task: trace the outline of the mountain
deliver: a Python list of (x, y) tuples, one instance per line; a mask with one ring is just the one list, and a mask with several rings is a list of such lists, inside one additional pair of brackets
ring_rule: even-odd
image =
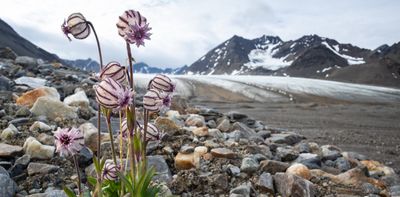
[(39, 47), (22, 37), (16, 32), (15, 32), (13, 28), (0, 18), (0, 48), (3, 48), (8, 47), (14, 51), (17, 55), (22, 56), (27, 56), (34, 57), (49, 61), (60, 61), (60, 59), (57, 55), (50, 53)]
[(90, 72), (98, 72), (99, 70), (99, 64), (97, 61), (93, 60), (90, 58), (86, 59), (81, 59), (73, 60), (69, 60), (63, 59), (64, 63), (68, 65), (79, 69), (82, 70)]

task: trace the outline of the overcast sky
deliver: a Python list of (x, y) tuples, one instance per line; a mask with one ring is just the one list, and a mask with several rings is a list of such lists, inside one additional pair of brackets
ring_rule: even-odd
[(80, 12), (93, 23), (100, 38), (106, 63), (114, 59), (124, 64), (126, 57), (124, 40), (117, 35), (116, 23), (119, 15), (128, 9), (139, 10), (148, 20), (152, 29), (151, 41), (146, 41), (146, 47), (137, 48), (133, 46), (133, 52), (136, 59), (154, 66), (165, 67), (175, 67), (193, 63), (211, 49), (236, 34), (248, 38), (255, 38), (264, 35), (278, 35), (284, 40), (293, 40), (305, 35), (314, 34), (335, 39), (343, 43), (351, 43), (361, 47), (373, 49), (383, 44), (392, 44), (400, 41), (400, 1), (390, 0), (337, 0), (333, 1), (309, 0), (172, 0), (66, 0), (1, 0), (0, 17), (8, 23), (20, 34), (39, 46), (64, 58), (73, 59), (90, 57), (98, 60), (97, 51), (94, 38), (92, 34), (87, 40), (74, 40), (70, 43), (60, 30), (61, 24), (68, 15), (74, 12)]

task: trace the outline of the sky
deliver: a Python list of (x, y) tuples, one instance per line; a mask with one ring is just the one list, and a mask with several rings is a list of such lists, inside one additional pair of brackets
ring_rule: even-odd
[(204, 55), (210, 50), (234, 35), (238, 35), (251, 39), (265, 35), (279, 36), (283, 40), (293, 40), (305, 35), (315, 34), (335, 39), (342, 43), (351, 43), (363, 48), (374, 49), (383, 44), (392, 44), (400, 41), (400, 1), (390, 0), (337, 0), (333, 1), (309, 0), (163, 0), (42, 0), (0, 0), (0, 17), (13, 27), (18, 33), (40, 47), (63, 58), (70, 59), (87, 58), (98, 59), (96, 44), (93, 34), (84, 40), (73, 39), (70, 43), (60, 30), (61, 23), (71, 14), (75, 12), (81, 12), (87, 19), (93, 23), (100, 40), (105, 63), (112, 61), (118, 61), (126, 65), (126, 46), (123, 39), (117, 34), (116, 23), (119, 17), (125, 10), (132, 9), (140, 11), (150, 24), (152, 36), (150, 41), (146, 41), (146, 47), (139, 48), (132, 46), (133, 55), (137, 61), (143, 61), (153, 66), (164, 67), (177, 67), (191, 64)]

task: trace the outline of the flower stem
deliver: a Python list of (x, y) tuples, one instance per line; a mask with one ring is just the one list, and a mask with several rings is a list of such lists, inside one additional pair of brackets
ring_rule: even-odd
[(111, 126), (111, 120), (109, 119), (112, 119), (108, 116), (106, 120), (107, 125), (110, 137), (111, 143), (111, 145), (112, 157), (115, 165), (119, 164), (117, 162), (115, 149), (114, 145), (114, 141), (113, 134)]
[(128, 56), (128, 60), (130, 69), (129, 73), (130, 71), (130, 73), (129, 77), (130, 76), (129, 82), (132, 89), (133, 90), (134, 90), (133, 77), (133, 69), (132, 56), (130, 44), (127, 41), (126, 44)]
[(73, 155), (73, 158), (75, 166), (77, 172), (78, 180), (78, 195), (81, 196), (82, 196), (81, 182), (81, 178), (79, 166), (77, 160), (76, 155)]
[(97, 42), (97, 46), (99, 55), (100, 66), (100, 70), (103, 66), (103, 62), (101, 49), (99, 40), (97, 34), (93, 25), (91, 22), (87, 22), (88, 24), (91, 28), (92, 29), (95, 36), (96, 42)]

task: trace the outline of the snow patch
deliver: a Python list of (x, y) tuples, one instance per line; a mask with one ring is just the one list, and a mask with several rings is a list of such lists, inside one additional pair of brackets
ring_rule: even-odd
[(396, 80), (398, 78), (396, 74), (394, 73), (392, 73), (392, 75)]
[(352, 57), (344, 54), (340, 54), (339, 51), (333, 48), (326, 42), (322, 42), (323, 45), (325, 46), (337, 55), (347, 60), (347, 61), (349, 65), (364, 64), (365, 62), (363, 58), (356, 57)]
[(321, 72), (323, 73), (332, 69), (332, 67), (327, 67), (329, 68), (324, 68)]
[(202, 61), (205, 59), (205, 56), (204, 56), (199, 60)]
[(248, 56), (250, 61), (244, 65), (252, 68), (263, 67), (263, 68), (271, 70), (277, 70), (281, 68), (289, 66), (293, 62), (291, 61), (285, 61), (286, 57), (278, 58), (274, 58), (273, 55), (275, 54), (274, 50), (277, 46), (281, 44), (282, 43), (275, 43), (277, 44), (272, 44), (260, 46), (260, 47), (251, 51)]

